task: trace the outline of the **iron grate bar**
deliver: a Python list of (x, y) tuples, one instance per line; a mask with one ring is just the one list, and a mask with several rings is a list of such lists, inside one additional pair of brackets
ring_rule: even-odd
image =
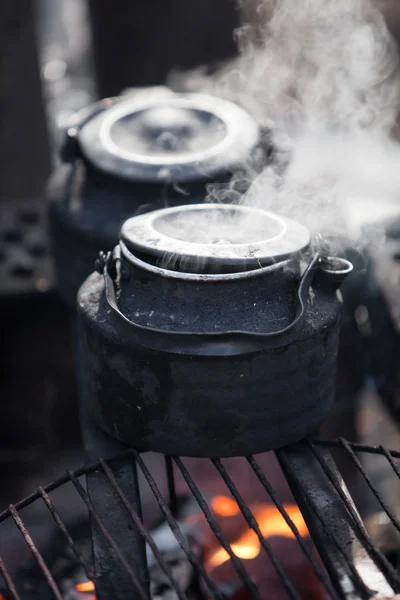
[[(357, 452), (361, 452), (386, 456), (385, 452), (389, 452), (393, 458), (400, 458), (400, 451), (392, 449), (386, 449), (381, 446), (373, 446), (352, 442), (348, 442), (349, 446)], [(40, 493), (38, 490), (12, 505), (18, 510), (30, 505), (41, 497)], [(42, 488), (48, 493), (57, 489), (69, 481), (69, 475), (65, 474), (56, 479), (52, 482)], [(101, 463), (97, 462), (79, 468), (72, 471), (76, 477), (89, 474), (99, 469)], [(339, 440), (331, 440), (313, 439), (313, 443), (317, 446), (329, 448), (341, 448), (341, 444)], [(109, 459), (109, 463), (112, 464), (125, 458), (132, 455), (132, 448)], [(9, 518), (11, 514), (8, 506), (7, 508), (0, 512), (0, 523)], [(395, 474), (400, 478), (400, 471)]]
[[(313, 520), (316, 517), (320, 527), (327, 540), (333, 545), (343, 559), (342, 567), (345, 567), (347, 574), (354, 585), (357, 592), (361, 594), (363, 599), (369, 599), (372, 595), (371, 589), (366, 584), (353, 563), (347, 556), (345, 547), (341, 545), (331, 529), (327, 525), (322, 515), (310, 501), (302, 491), (300, 499), (303, 502), (307, 512), (312, 516)], [(285, 457), (285, 450), (276, 451), (278, 459), (291, 487), (293, 492), (293, 475), (290, 471), (290, 467)], [(338, 591), (334, 597), (339, 593), (340, 598), (347, 598), (343, 591), (342, 585), (339, 584)], [(321, 554), (321, 547), (318, 543), (320, 537), (317, 532), (314, 541)], [(329, 562), (324, 564), (328, 569), (334, 565), (330, 556)], [(338, 569), (334, 567), (335, 579), (335, 583), (338, 573)], [(312, 522), (308, 523), (311, 529)], [(346, 539), (346, 544), (349, 542)]]
[(318, 513), (314, 513), (317, 517), (322, 529), (329, 540), (333, 543), (344, 559), (346, 565), (349, 571), (349, 574), (356, 588), (359, 592), (363, 594), (363, 597), (367, 598), (371, 598), (371, 590), (367, 586), (358, 572), (355, 566), (349, 561), (345, 551), (340, 545), (336, 538), (333, 534), (329, 529), (324, 521)]
[(174, 457), (173, 460), (177, 465), (197, 502), (202, 510), (211, 529), (219, 542), (229, 555), (232, 561), (233, 566), (239, 577), (245, 586), (256, 600), (262, 600), (257, 588), (244, 567), (242, 562), (234, 553), (228, 541), (217, 522), (214, 518), (207, 504), (192, 478), (183, 464), (180, 458)]
[(62, 596), (58, 587), (47, 566), (32, 539), (22, 520), (14, 506), (10, 504), (9, 508), (13, 519), (15, 523), (22, 535), (44, 576), (56, 600), (63, 600)]
[[(385, 455), (385, 448), (381, 445), (377, 446), (373, 446), (354, 442), (347, 441), (348, 445), (355, 451), (360, 452), (371, 454)], [(332, 440), (325, 440), (316, 438), (311, 441), (317, 446), (332, 448), (337, 448), (341, 450), (342, 446), (340, 439)], [(392, 449), (389, 450), (393, 458), (400, 458), (400, 451)], [(398, 474), (399, 479), (400, 478), (400, 474)]]
[(359, 471), (363, 477), (371, 491), (377, 499), (388, 516), (396, 529), (400, 534), (400, 523), (396, 516), (390, 508), (391, 507), (387, 506), (381, 495), (372, 482), (370, 478), (352, 449), (344, 439), (340, 437), (340, 441), (343, 447), (351, 458)]
[(370, 598), (372, 594), (371, 590), (367, 586), (358, 572), (355, 566), (349, 561), (345, 551), (340, 545), (336, 538), (333, 534), (329, 529), (324, 521), (318, 513), (313, 513), (316, 515), (322, 529), (329, 540), (334, 544), (336, 548), (342, 556), (349, 571), (349, 575), (356, 588), (358, 592), (362, 594), (364, 598)]
[(308, 440), (308, 444), (321, 466), (324, 472), (340, 497), (341, 500), (352, 518), (354, 525), (354, 530), (369, 555), (376, 565), (385, 575), (396, 592), (400, 592), (400, 577), (386, 558), (379, 550), (374, 547), (363, 525), (353, 507), (348, 501), (347, 497), (336, 480), (330, 468), (322, 457), (319, 451), (311, 440)]
[(17, 591), (14, 583), (10, 576), (6, 567), (1, 557), (0, 558), (0, 572), (4, 579), (6, 583), (8, 591), (9, 591), (13, 599), (14, 600), (21, 600), (21, 599)]
[(379, 447), (382, 449), (382, 453), (384, 454), (392, 468), (394, 472), (400, 480), (400, 471), (393, 459), (393, 451), (387, 449), (382, 446)]
[(144, 475), (155, 497), (162, 512), (170, 527), (172, 532), (178, 543), (186, 555), (198, 574), (202, 577), (208, 592), (214, 600), (226, 600), (224, 595), (219, 589), (213, 580), (209, 576), (202, 563), (193, 552), (182, 533), (167, 504), (163, 498), (156, 484), (154, 479), (148, 469), (138, 452), (133, 449), (129, 451), (131, 452)]
[(186, 595), (183, 590), (182, 591), (173, 577), (172, 577), (171, 572), (166, 564), (162, 555), (152, 537), (147, 531), (138, 515), (129, 502), (126, 496), (116, 480), (110, 468), (104, 459), (100, 458), (100, 463), (106, 475), (114, 489), (122, 501), (130, 515), (142, 537), (146, 540), (158, 561), (160, 566), (166, 575), (180, 600), (188, 600)]
[(249, 527), (254, 530), (259, 540), (261, 545), (270, 559), (284, 586), (290, 597), (299, 600), (301, 599), (291, 580), (285, 573), (280, 563), (274, 553), (270, 545), (262, 534), (259, 525), (252, 512), (244, 502), (238, 490), (219, 459), (212, 459), (212, 462), (221, 476), (230, 492), (237, 503)]
[(331, 596), (333, 600), (337, 599), (337, 595), (327, 574), (320, 566), (301, 535), (292, 519), (287, 512), (269, 481), (263, 473), (253, 456), (248, 456), (247, 460), (255, 474), (276, 507), (295, 536), (303, 552), (312, 565), (316, 575), (323, 586)]
[(86, 575), (89, 580), (94, 580), (94, 574), (92, 570), (81, 555), (77, 549), (73, 540), (70, 535), (61, 518), (57, 510), (49, 496), (42, 487), (39, 487), (38, 490), (45, 504), (58, 527), (63, 534), (66, 540), (68, 546), (71, 550), (79, 563), (82, 567)]
[[(17, 511), (30, 505), (41, 497), (39, 490), (37, 490), (22, 500), (13, 505)], [(59, 488), (63, 485), (67, 483), (70, 479), (68, 474), (64, 474), (49, 484), (43, 487), (44, 491), (48, 493), (53, 491)], [(72, 471), (76, 477), (79, 477), (95, 471), (101, 465), (97, 462), (88, 466), (81, 467), (73, 471)], [(11, 516), (10, 508), (8, 507), (0, 513), (0, 523)], [(127, 451), (121, 456), (117, 456), (112, 460), (117, 460), (127, 455)]]
[(171, 456), (165, 456), (165, 461), (167, 478), (169, 498), (170, 508), (172, 514), (175, 518), (177, 514), (177, 497), (176, 493), (175, 480), (173, 466), (173, 462)]
[(90, 515), (94, 520), (107, 541), (113, 549), (116, 555), (125, 569), (131, 580), (141, 600), (148, 600), (148, 597), (146, 593), (131, 567), (122, 554), (117, 544), (105, 527), (100, 517), (94, 508), (90, 499), (79, 481), (72, 471), (67, 472), (71, 481), (88, 509)]

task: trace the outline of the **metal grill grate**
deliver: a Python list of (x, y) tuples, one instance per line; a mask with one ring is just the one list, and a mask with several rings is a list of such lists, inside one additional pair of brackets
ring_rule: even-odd
[[(391, 468), (395, 477), (400, 480), (400, 470), (396, 462), (400, 457), (399, 451), (353, 443), (341, 439), (336, 441), (308, 440), (276, 452), (280, 465), (303, 515), (319, 557), (308, 538), (302, 536), (256, 457), (250, 456), (246, 458), (249, 468), (265, 491), (266, 499), (275, 507), (290, 530), (326, 598), (371, 598), (381, 591), (383, 597), (392, 597), (400, 591), (400, 574), (383, 553), (371, 541), (330, 454), (330, 450), (338, 448), (345, 453), (380, 505), (395, 529), (400, 533), (400, 523), (393, 511), (384, 500), (360, 461), (360, 454), (378, 454)], [(3, 524), (12, 521), (21, 534), (35, 564), (35, 582), (39, 576), (44, 585), (46, 597), (65, 600), (66, 596), (59, 579), (26, 526), (22, 514), (25, 508), (41, 501), (54, 522), (56, 530), (61, 537), (76, 567), (88, 580), (96, 582), (96, 574), (89, 558), (83, 554), (51, 497), (54, 491), (72, 485), (95, 525), (114, 552), (130, 580), (136, 598), (148, 599), (148, 593), (137, 575), (134, 562), (120, 550), (120, 541), (104, 524), (80, 478), (90, 473), (100, 472), (105, 476), (110, 487), (124, 505), (133, 525), (145, 540), (167, 581), (166, 588), (175, 593), (174, 597), (184, 600), (192, 598), (176, 579), (164, 551), (158, 547), (151, 533), (121, 488), (114, 474), (114, 464), (134, 461), (146, 480), (156, 501), (162, 516), (201, 584), (203, 597), (223, 600), (229, 595), (206, 568), (204, 560), (183, 531), (178, 516), (179, 499), (176, 494), (174, 478), (177, 474), (185, 481), (203, 516), (219, 544), (228, 554), (240, 588), (247, 591), (247, 597), (259, 599), (265, 598), (248, 572), (246, 561), (237, 556), (209, 502), (180, 458), (166, 457), (166, 471), (170, 498), (165, 499), (156, 480), (140, 454), (130, 449), (121, 456), (68, 472), (57, 480), (0, 513), (0, 539)], [(284, 562), (274, 549), (273, 544), (264, 536), (252, 511), (221, 460), (209, 459), (219, 477), (225, 484), (227, 492), (235, 501), (249, 528), (254, 531), (265, 557), (276, 571), (289, 598), (298, 600), (304, 597), (286, 571)], [(16, 600), (44, 597), (20, 582), (18, 576), (7, 567), (7, 551), (0, 560), (0, 571), (4, 580), (4, 597)]]

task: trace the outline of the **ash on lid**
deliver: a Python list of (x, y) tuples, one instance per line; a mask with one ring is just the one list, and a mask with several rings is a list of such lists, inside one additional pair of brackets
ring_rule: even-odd
[(182, 257), (190, 260), (230, 265), (269, 263), (284, 258), (303, 249), (309, 244), (310, 238), (308, 230), (301, 224), (268, 212), (248, 207), (216, 204), (201, 204), (159, 210), (129, 219), (123, 226), (121, 233), (121, 239), (131, 251), (166, 257)]

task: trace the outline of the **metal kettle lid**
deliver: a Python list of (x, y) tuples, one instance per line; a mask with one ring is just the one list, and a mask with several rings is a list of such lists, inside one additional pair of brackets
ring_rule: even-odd
[(133, 181), (151, 182), (176, 181), (182, 182), (212, 178), (219, 172), (233, 169), (244, 162), (258, 142), (259, 132), (257, 123), (246, 111), (237, 105), (224, 99), (202, 94), (174, 94), (169, 94), (132, 97), (119, 102), (92, 118), (83, 126), (78, 135), (79, 143), (85, 157), (100, 169)]
[(261, 210), (244, 206), (219, 204), (200, 204), (162, 209), (134, 217), (125, 222), (121, 230), (120, 238), (130, 250), (164, 258), (166, 261), (170, 260), (183, 259), (193, 263), (197, 261), (228, 266), (259, 265), (273, 263), (305, 248), (310, 242), (310, 232), (302, 225), (289, 219)]

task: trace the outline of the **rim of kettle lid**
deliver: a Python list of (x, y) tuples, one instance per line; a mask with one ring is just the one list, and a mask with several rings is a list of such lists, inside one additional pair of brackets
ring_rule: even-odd
[(104, 171), (133, 181), (156, 182), (202, 180), (210, 178), (222, 170), (235, 168), (246, 160), (260, 138), (257, 121), (241, 107), (227, 100), (209, 95), (188, 93), (132, 98), (120, 102), (90, 119), (79, 132), (78, 137), (83, 155), (98, 168)]
[(218, 204), (197, 204), (158, 210), (131, 218), (123, 224), (120, 235), (121, 239), (131, 250), (172, 259), (185, 258), (190, 261), (203, 260), (220, 264), (253, 264), (269, 262), (285, 258), (307, 247), (310, 242), (310, 234), (306, 227), (290, 219), (262, 210), (245, 206)]

